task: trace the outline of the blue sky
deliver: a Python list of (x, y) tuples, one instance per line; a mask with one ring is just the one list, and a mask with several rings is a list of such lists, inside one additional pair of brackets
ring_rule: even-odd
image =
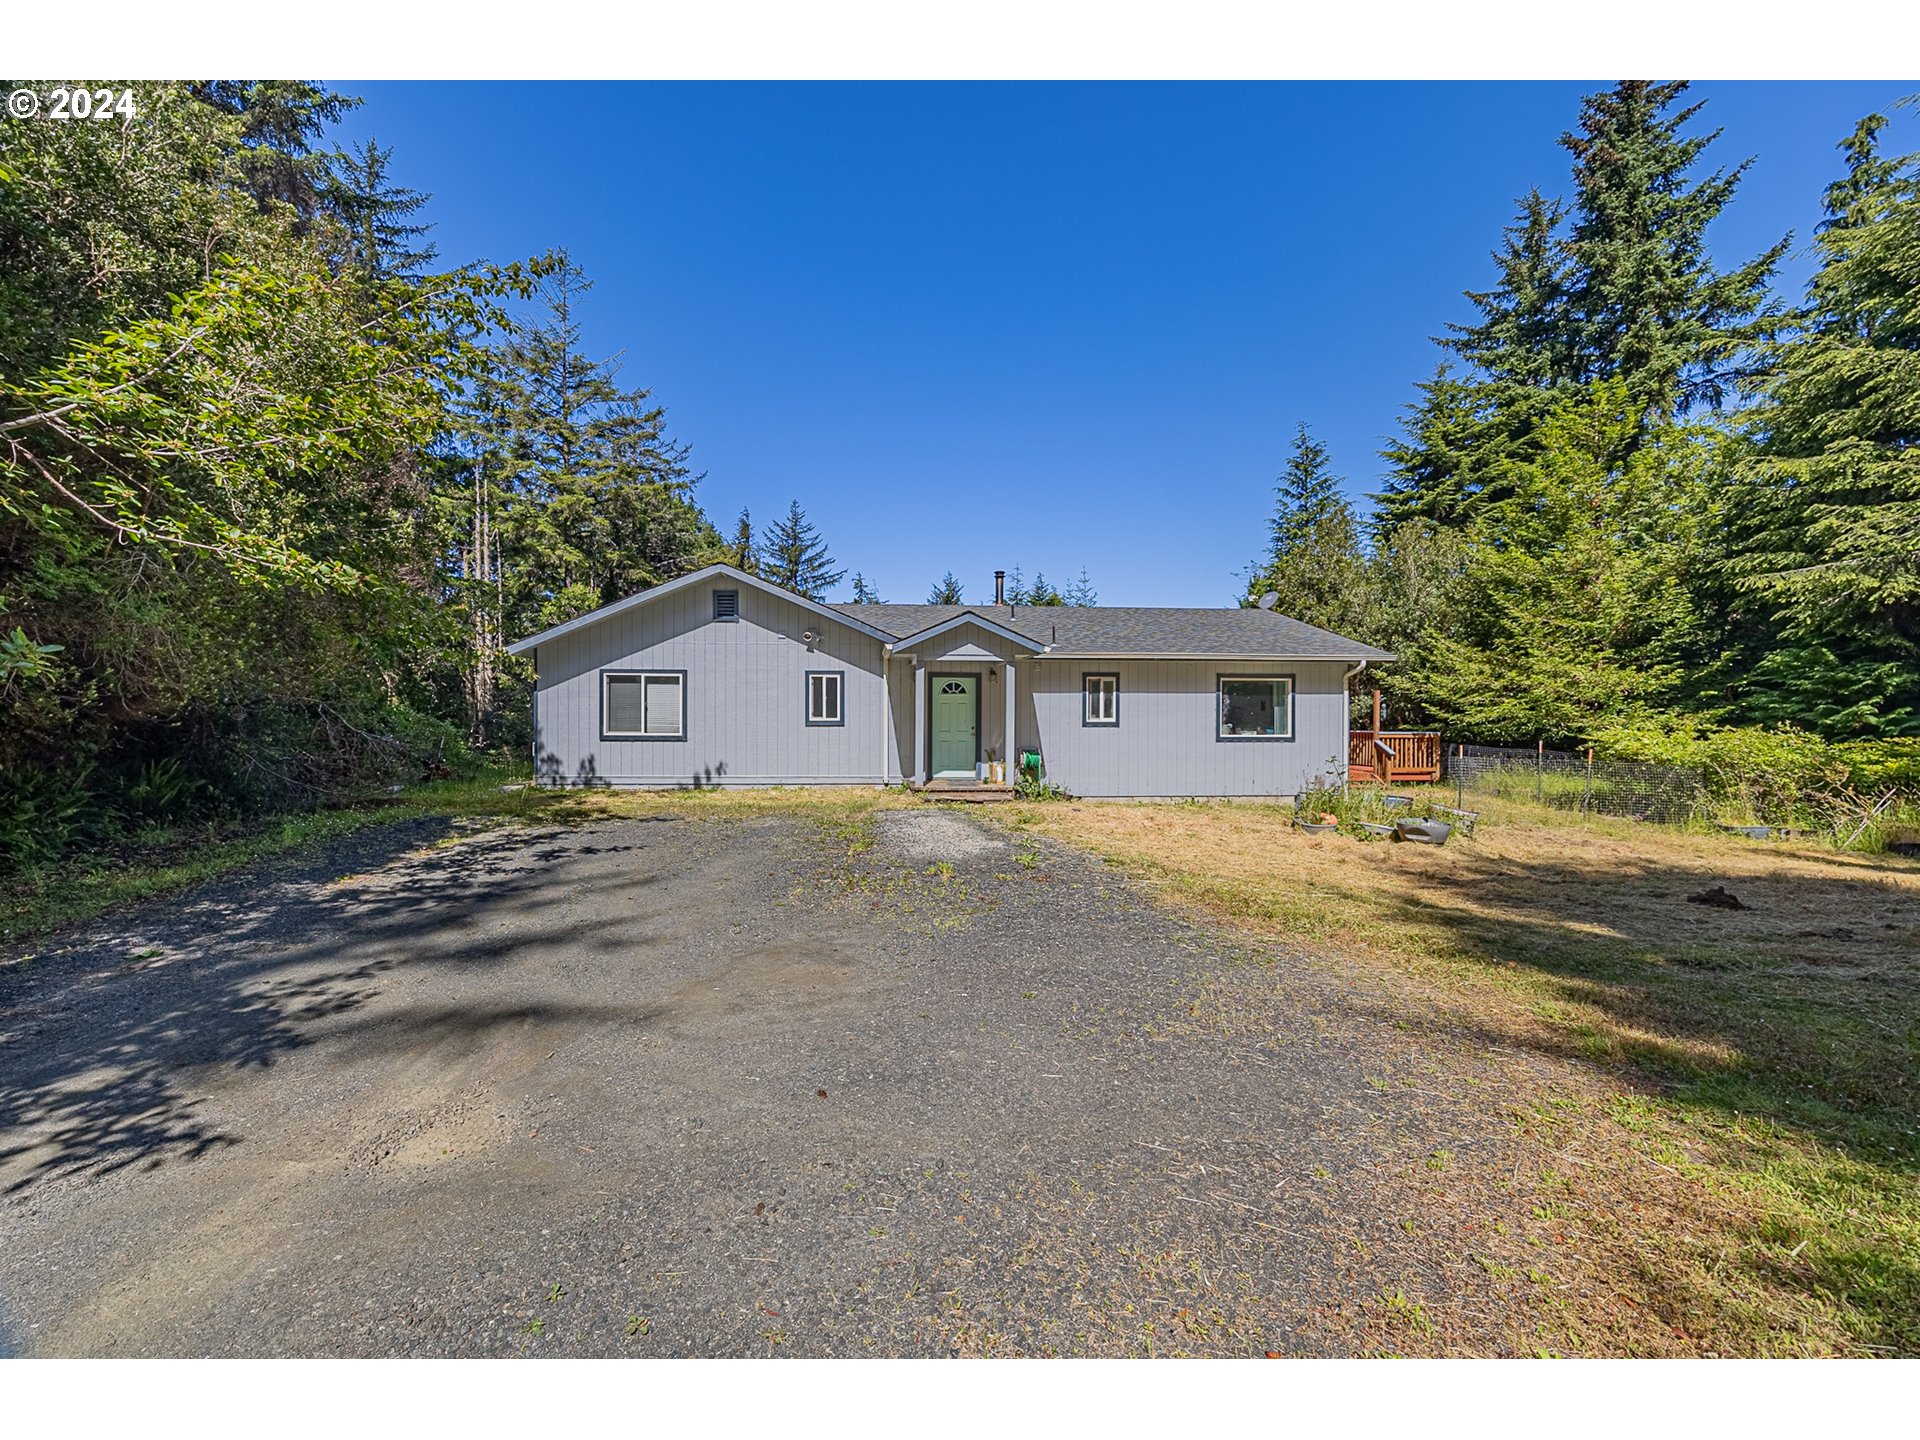
[[(1298, 420), (1312, 425), (1357, 497), (1379, 483), (1378, 449), (1438, 356), (1428, 337), (1467, 314), (1460, 292), (1490, 279), (1489, 253), (1525, 189), (1566, 190), (1567, 156), (1555, 143), (1594, 84), (820, 85), (336, 83), (367, 100), (338, 133), (394, 146), (398, 181), (434, 193), (428, 213), (445, 260), (514, 259), (565, 245), (594, 281), (585, 328), (595, 354), (623, 353), (626, 384), (651, 386), (705, 478), (700, 499), (724, 530), (744, 504), (763, 525), (798, 498), (843, 564), (867, 574), (887, 600), (918, 601), (948, 568), (985, 599), (996, 567), (1064, 582), (1085, 565), (1104, 604), (1232, 604), (1245, 566), (1262, 548), (1273, 486)], [(1853, 122), (1920, 84), (1698, 83), (1716, 163), (1756, 162), (1711, 239), (1718, 256), (1743, 260), (1791, 229), (1797, 242), (1784, 281), (1797, 299), (1820, 198)], [(1887, 138), (1900, 149), (1920, 149), (1920, 120), (1903, 110)]]

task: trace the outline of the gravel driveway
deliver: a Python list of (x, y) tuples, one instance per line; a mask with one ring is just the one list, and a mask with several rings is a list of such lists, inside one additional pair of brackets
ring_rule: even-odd
[(1391, 1346), (1381, 1296), (1467, 1294), (1478, 1273), (1409, 1238), (1410, 1195), (1427, 1157), (1491, 1144), (1499, 1120), (1382, 1080), (1419, 1062), (1405, 1031), (1338, 973), (1301, 954), (1249, 954), (1158, 909), (1099, 861), (952, 812), (881, 811), (868, 835), (837, 833), (805, 815), (634, 820), (451, 837), (437, 821), (399, 826), (101, 924), (0, 973), (0, 1349), (63, 1355), (1342, 1353)]

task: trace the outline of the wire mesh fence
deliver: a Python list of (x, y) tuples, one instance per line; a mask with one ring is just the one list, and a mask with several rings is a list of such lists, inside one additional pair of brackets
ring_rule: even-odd
[(1531, 802), (1578, 813), (1611, 815), (1662, 823), (1684, 823), (1705, 800), (1705, 775), (1700, 769), (1593, 757), (1591, 752), (1452, 744), (1444, 749), (1440, 784), (1454, 788), (1458, 807), (1470, 810), (1473, 798)]

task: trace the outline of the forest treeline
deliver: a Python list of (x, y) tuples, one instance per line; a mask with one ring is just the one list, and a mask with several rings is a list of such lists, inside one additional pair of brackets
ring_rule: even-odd
[(1802, 737), (1801, 753), (1874, 741), (1885, 755), (1920, 751), (1884, 742), (1920, 735), (1920, 163), (1882, 152), (1883, 115), (1868, 115), (1844, 138), (1811, 248), (1816, 271), (1803, 296), (1781, 295), (1775, 275), (1793, 240), (1785, 235), (1758, 255), (1716, 258), (1707, 229), (1733, 203), (1749, 161), (1715, 164), (1720, 142), (1681, 83), (1630, 82), (1589, 96), (1561, 142), (1571, 162), (1564, 194), (1527, 193), (1495, 250), (1496, 278), (1437, 342), (1441, 358), (1383, 455), (1387, 479), (1364, 513), (1346, 499), (1327, 451), (1302, 424), (1281, 482), (1267, 552), (1251, 569), (1245, 603), (1274, 590), (1284, 612), (1392, 649), (1401, 659), (1377, 671), (1392, 722), (1485, 743), (1597, 744), (1618, 754), (1685, 759), (1718, 737), (1780, 752), (1780, 736)]
[[(564, 250), (503, 264), (443, 265), (421, 214), (428, 197), (395, 182), (390, 148), (330, 145), (329, 130), (359, 102), (308, 82), (216, 81), (132, 85), (132, 104), (84, 122), (12, 122), (0, 127), (0, 870), (36, 863), (78, 845), (134, 840), (151, 827), (323, 805), (527, 751), (532, 671), (503, 647), (548, 625), (722, 559), (817, 599), (847, 578), (799, 502), (764, 527), (744, 511), (725, 535), (705, 514), (689, 448), (669, 431), (664, 406), (582, 338), (592, 281)], [(1066, 592), (1016, 575), (1016, 598), (1033, 603), (1093, 603), (1086, 575)], [(858, 573), (850, 599), (882, 598)]]
[[(145, 827), (332, 803), (527, 747), (530, 673), (503, 645), (552, 623), (720, 559), (814, 596), (879, 601), (873, 582), (838, 563), (797, 499), (771, 524), (716, 525), (703, 508), (703, 477), (656, 395), (584, 345), (591, 280), (565, 253), (448, 266), (377, 141), (338, 150), (328, 132), (358, 102), (301, 81), (135, 84), (136, 117), (0, 126), (0, 870), (139, 835)], [(1797, 726), (1832, 739), (1920, 735), (1916, 538), (1920, 533), (1920, 211), (1914, 158), (1882, 155), (1878, 115), (1845, 140), (1805, 297), (1779, 296), (1774, 277), (1789, 240), (1730, 265), (1711, 258), (1706, 228), (1735, 198), (1745, 165), (1712, 168), (1714, 140), (1679, 86), (1632, 83), (1591, 96), (1565, 142), (1573, 165), (1565, 199), (1530, 193), (1500, 246), (1495, 286), (1476, 294), (1386, 457), (1389, 480), (1364, 515), (1344, 499), (1330, 459), (1303, 427), (1284, 478), (1270, 544), (1245, 593), (1278, 592), (1282, 611), (1390, 647), (1404, 658), (1379, 672), (1397, 723), (1436, 723), (1460, 739), (1565, 741), (1713, 726)], [(1014, 570), (1008, 597), (1021, 604), (1097, 603), (1086, 572), (1064, 589)], [(926, 599), (984, 602), (948, 573)]]

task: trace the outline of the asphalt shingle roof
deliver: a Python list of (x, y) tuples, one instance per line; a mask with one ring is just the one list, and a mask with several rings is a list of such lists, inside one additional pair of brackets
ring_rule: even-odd
[(833, 604), (829, 608), (900, 639), (915, 634), (958, 616), (972, 614), (1014, 631), (1059, 655), (1267, 656), (1351, 660), (1390, 660), (1390, 653), (1270, 611), (1254, 609), (1198, 608), (871, 604)]

